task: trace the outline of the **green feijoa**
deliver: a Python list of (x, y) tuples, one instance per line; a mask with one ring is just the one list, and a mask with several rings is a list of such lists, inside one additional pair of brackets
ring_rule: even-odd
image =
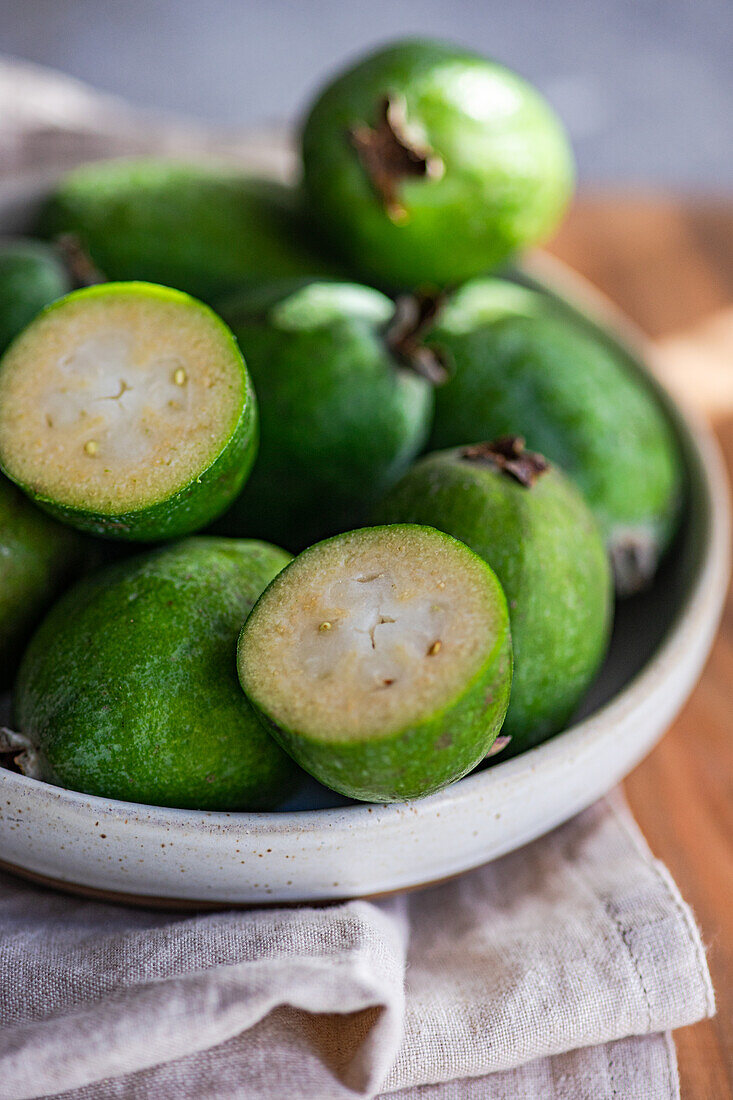
[(19, 238), (0, 239), (0, 355), (14, 337), (48, 304), (67, 293), (71, 288), (71, 282), (63, 265), (53, 250), (41, 242)]
[(557, 467), (550, 467), (541, 456), (525, 451), (519, 439), (504, 440), (424, 456), (399, 482), (376, 511), (380, 522), (428, 523), (463, 541), (490, 564), (501, 582), (508, 601), (514, 656), (514, 674), (511, 699), (502, 734), (512, 738), (508, 751), (516, 753), (534, 745), (563, 728), (578, 705), (597, 672), (605, 654), (612, 620), (612, 598), (610, 569), (599, 527), (578, 490)]
[(546, 237), (558, 222), (572, 192), (572, 158), (562, 126), (540, 94), (514, 73), (481, 56), (449, 43), (417, 39), (396, 42), (363, 58), (336, 77), (318, 96), (305, 122), (302, 137), (305, 189), (322, 229), (354, 270), (380, 283), (402, 287), (450, 284), (482, 273), (516, 250)]
[(190, 538), (110, 566), (76, 584), (53, 608), (32, 639), (20, 669), (13, 703), (18, 731), (31, 744), (23, 759), (32, 775), (52, 783), (96, 795), (149, 804), (209, 810), (255, 810), (271, 808), (290, 792), (297, 772), (291, 760), (264, 731), (241, 692), (236, 675), (236, 642), (241, 626), (260, 592), (289, 560), (287, 553), (262, 542), (229, 540), (203, 536)]
[(432, 384), (423, 374), (429, 369), (412, 346), (405, 326), (395, 335), (393, 302), (376, 290), (355, 284), (314, 282), (280, 282), (243, 295), (221, 308), (246, 357), (258, 396), (261, 430), (260, 451), (252, 476), (240, 498), (218, 526), (223, 533), (234, 535), (261, 535), (295, 549), (363, 521), (370, 505), (400, 476), (427, 440), (434, 401)]
[(88, 540), (75, 531), (55, 521), (31, 503), (12, 483), (0, 476), (0, 690), (8, 687), (20, 661), (24, 647), (32, 631), (53, 601), (72, 580), (95, 561), (95, 552)]
[(602, 528), (612, 559), (618, 595), (628, 595), (648, 584), (675, 530), (682, 497), (682, 465), (673, 429), (651, 388), (623, 355), (539, 294), (514, 286), (521, 296), (506, 304), (506, 284), (489, 279), (470, 282), (443, 306), (424, 342), (440, 349), (450, 380), (437, 391), (431, 448), (440, 449), (509, 434), (524, 435), (528, 444), (561, 466), (580, 487)]
[(429, 527), (398, 525), (357, 530), (331, 538), (304, 551), (269, 585), (245, 624), (238, 646), (239, 675), (243, 688), (270, 731), (301, 766), (328, 787), (356, 799), (388, 802), (424, 796), (467, 774), (488, 752), (504, 719), (511, 685), (511, 646), (506, 599), (497, 578), (485, 562), (459, 541)]
[(40, 231), (47, 236), (74, 233), (103, 274), (110, 280), (143, 280), (176, 287), (210, 302), (246, 284), (272, 278), (332, 273), (334, 265), (321, 255), (311, 241), (299, 191), (275, 181), (250, 177), (236, 168), (216, 163), (187, 163), (151, 158), (106, 161), (77, 167), (62, 178), (41, 216)]
[(152, 541), (186, 534), (208, 524), (236, 498), (253, 463), (257, 442), (256, 400), (242, 356), (230, 330), (206, 305), (178, 291), (144, 283), (110, 283), (73, 292), (47, 308), (17, 337), (0, 361), (0, 465), (7, 476), (45, 509), (76, 528), (111, 538)]

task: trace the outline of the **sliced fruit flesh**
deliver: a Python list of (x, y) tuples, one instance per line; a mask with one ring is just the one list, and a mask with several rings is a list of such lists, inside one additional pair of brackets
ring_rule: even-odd
[(241, 362), (227, 344), (228, 331), (208, 310), (183, 295), (160, 296), (106, 287), (107, 293), (73, 296), (41, 316), (18, 338), (5, 357), (0, 374), (0, 455), (10, 476), (56, 504), (122, 513), (167, 497), (202, 473), (225, 445), (242, 411), (246, 384)]
[(271, 588), (250, 619), (240, 655), (243, 683), (256, 684), (256, 700), (280, 726), (325, 740), (362, 739), (395, 731), (428, 717), (455, 698), (478, 671), (494, 644), (498, 620), (493, 588), (488, 587), (485, 566), (459, 544), (432, 531), (423, 534), (396, 529), (366, 530), (324, 542), (301, 556)]

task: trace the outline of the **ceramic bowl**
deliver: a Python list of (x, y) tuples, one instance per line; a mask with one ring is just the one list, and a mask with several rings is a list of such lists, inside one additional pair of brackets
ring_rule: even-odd
[[(382, 894), (441, 880), (507, 853), (558, 825), (608, 791), (632, 769), (662, 735), (692, 690), (711, 646), (726, 591), (730, 534), (727, 486), (719, 453), (710, 432), (690, 413), (676, 405), (651, 374), (648, 349), (612, 307), (564, 267), (544, 256), (533, 257), (523, 268), (523, 279), (549, 293), (568, 297), (650, 376), (676, 427), (688, 474), (688, 504), (682, 530), (651, 591), (620, 604), (607, 663), (575, 722), (559, 736), (517, 758), (483, 767), (434, 796), (410, 803), (387, 805), (351, 804), (314, 784), (300, 792), (298, 801), (278, 813), (225, 813), (185, 811), (118, 802), (58, 788), (0, 768), (0, 866), (30, 878), (86, 894), (146, 904), (189, 906), (309, 902)], [(0, 234), (25, 230), (47, 181), (34, 179), (0, 193)]]

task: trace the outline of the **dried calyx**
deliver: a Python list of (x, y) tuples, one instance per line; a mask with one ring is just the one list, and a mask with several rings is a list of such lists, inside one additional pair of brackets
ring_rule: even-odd
[(525, 440), (519, 436), (505, 436), (490, 442), (475, 444), (462, 449), (461, 457), (468, 461), (489, 463), (527, 488), (532, 487), (539, 476), (549, 469), (549, 463), (541, 454), (525, 450)]
[(486, 755), (486, 759), (487, 759), (496, 755), (509, 745), (512, 739), (511, 735), (500, 734), (496, 738)]
[(0, 768), (22, 774), (21, 769), (17, 762), (17, 758), (19, 754), (18, 750), (9, 750), (7, 751), (0, 749)]
[(0, 727), (0, 767), (37, 779), (40, 775), (37, 751), (32, 741), (24, 735), (5, 727)]
[(372, 185), (379, 196), (390, 219), (397, 223), (405, 221), (409, 215), (399, 196), (400, 183), (405, 179), (441, 178), (444, 168), (443, 161), (427, 146), (419, 142), (408, 130), (405, 101), (400, 97), (385, 96), (379, 104), (377, 124), (373, 127), (365, 124), (353, 127), (349, 132), (349, 138)]
[(411, 369), (435, 385), (441, 385), (447, 381), (449, 372), (444, 352), (438, 347), (425, 345), (422, 341), (434, 322), (443, 301), (443, 295), (421, 293), (413, 295), (403, 295), (396, 300), (394, 316), (385, 333), (385, 339), (388, 350), (402, 366)]
[(74, 289), (80, 289), (105, 283), (107, 279), (97, 268), (77, 235), (72, 233), (66, 233), (58, 237), (55, 242), (56, 249), (72, 283)]
[(609, 549), (617, 594), (624, 597), (633, 595), (644, 590), (656, 572), (659, 560), (659, 545), (652, 532), (641, 529), (615, 531), (610, 540)]

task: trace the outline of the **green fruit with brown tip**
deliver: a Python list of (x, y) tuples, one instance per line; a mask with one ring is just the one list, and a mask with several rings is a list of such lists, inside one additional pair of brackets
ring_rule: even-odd
[(451, 377), (436, 393), (436, 411), (430, 448), (439, 449), (515, 434), (556, 463), (578, 484), (601, 527), (613, 562), (618, 594), (627, 595), (648, 584), (676, 529), (683, 493), (682, 464), (673, 428), (649, 382), (622, 352), (593, 333), (587, 324), (543, 295), (493, 279), (469, 282), (443, 304), (423, 342), (441, 352)]
[(127, 158), (82, 165), (62, 177), (43, 211), (40, 227), (43, 236), (73, 233), (106, 278), (115, 281), (141, 280), (175, 287), (211, 303), (245, 285), (265, 279), (332, 273), (334, 266), (320, 254), (310, 237), (298, 191), (272, 180), (251, 177), (235, 167), (214, 162), (190, 163), (153, 158)]
[(263, 588), (289, 560), (287, 553), (265, 543), (198, 537), (119, 562), (80, 582), (52, 609), (30, 643), (19, 674), (14, 699), (16, 728), (30, 742), (25, 769), (47, 782), (105, 797), (164, 806), (227, 811), (270, 809), (290, 793), (298, 771), (261, 726), (240, 690), (236, 673), (236, 642), (241, 626)]
[(55, 521), (35, 506), (11, 483), (0, 476), (0, 690), (8, 687), (22, 656), (28, 638), (54, 600), (73, 579), (94, 563), (96, 556), (92, 543), (73, 530)]
[(435, 453), (420, 460), (389, 493), (374, 517), (380, 522), (430, 524), (463, 541), (491, 565), (503, 586), (508, 601), (514, 654), (514, 674), (510, 704), (502, 732), (512, 738), (508, 752), (518, 753), (564, 728), (597, 673), (606, 651), (612, 618), (611, 572), (599, 528), (579, 492), (558, 468), (545, 468), (544, 460), (523, 450), (520, 441), (503, 440), (493, 446), (487, 444)]
[(239, 675), (244, 690), (273, 735), (304, 769), (331, 788), (356, 799), (387, 802), (424, 796), (465, 775), (484, 758), (495, 739), (506, 711), (511, 681), (511, 648), (505, 594), (488, 565), (459, 541), (431, 528), (401, 524), (351, 531), (310, 547), (291, 563), (265, 591), (244, 626), (238, 648)]
[(254, 380), (260, 411), (260, 449), (252, 475), (239, 498), (216, 526), (223, 533), (238, 536), (263, 535), (296, 551), (321, 538), (364, 521), (370, 507), (403, 472), (426, 443), (434, 404), (433, 385), (391, 340), (395, 304), (379, 291), (358, 284), (278, 281), (239, 295), (221, 309), (236, 336)]
[(412, 288), (434, 283), (441, 287), (480, 274), (502, 261), (511, 253), (545, 238), (557, 225), (572, 192), (572, 155), (560, 122), (538, 92), (517, 75), (489, 59), (455, 45), (427, 39), (407, 39), (374, 51), (341, 73), (319, 94), (305, 121), (302, 138), (304, 182), (312, 209), (328, 239), (354, 270), (382, 285)]

